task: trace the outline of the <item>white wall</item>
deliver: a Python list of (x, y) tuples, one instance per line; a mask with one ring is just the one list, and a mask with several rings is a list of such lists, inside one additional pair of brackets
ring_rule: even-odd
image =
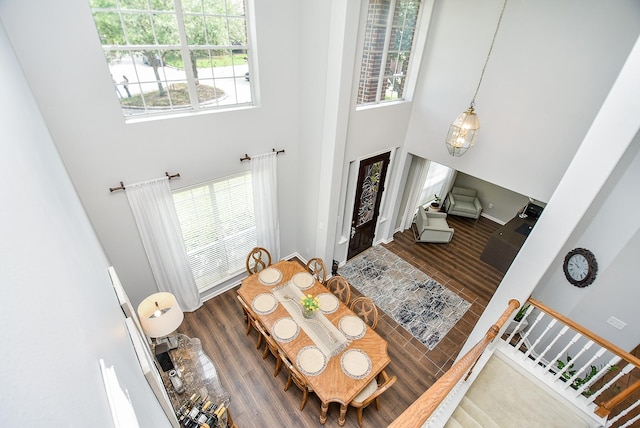
[[(637, 161), (631, 161), (639, 152), (640, 106), (640, 44), (639, 38), (574, 158), (532, 232), (527, 239), (462, 349), (460, 357), (477, 342), (505, 309), (509, 299), (526, 300), (540, 283), (545, 304), (559, 308), (561, 313), (578, 319), (584, 326), (602, 334), (607, 339), (628, 351), (637, 344), (640, 320), (623, 300), (636, 302), (640, 296), (635, 273), (637, 262), (629, 263), (628, 255), (621, 256), (619, 252), (626, 248), (633, 250), (637, 244), (634, 236), (626, 243), (627, 238), (637, 234), (637, 219), (621, 220), (624, 215), (612, 207), (600, 208), (592, 204), (607, 200), (610, 191), (612, 199), (615, 192), (637, 187)], [(559, 279), (563, 258), (567, 251), (578, 246), (584, 246), (591, 249), (602, 263), (603, 275), (589, 288), (579, 291)], [(601, 322), (610, 315), (615, 315), (629, 324), (622, 333), (614, 332)], [(625, 199), (626, 207), (634, 212), (640, 209), (640, 202), (637, 198)], [(620, 221), (625, 232), (610, 235), (613, 225)], [(599, 299), (591, 304), (588, 312), (581, 307), (585, 299)], [(615, 289), (608, 298), (602, 298), (608, 286)]]
[(450, 123), (469, 106), (486, 59), (503, 1), (448, 0), (437, 2), (422, 63), (421, 74), (408, 129), (405, 150), (535, 199), (548, 201), (579, 146), (640, 31), (640, 3), (634, 0), (611, 2), (597, 0), (529, 1), (512, 1), (508, 3), (476, 101), (476, 109), (481, 126), (476, 146), (460, 158), (451, 158), (444, 143)]
[(124, 317), (116, 299), (107, 271), (109, 265), (62, 163), (12, 50), (4, 26), (0, 24), (0, 81), (4, 82), (0, 106), (0, 166), (4, 179), (0, 192), (4, 203), (0, 215), (0, 282), (2, 286), (0, 305), (0, 340), (2, 344), (0, 425), (4, 427), (33, 426), (113, 426), (98, 360), (103, 358), (106, 365), (114, 367), (121, 385), (130, 395), (141, 427), (161, 427), (169, 425), (156, 399), (143, 376), (124, 325)]
[(303, 168), (299, 165), (298, 126), (299, 81), (298, 62), (298, 1), (280, 0), (273, 2), (255, 2), (258, 43), (256, 47), (259, 71), (256, 82), (260, 88), (260, 102), (258, 107), (245, 110), (126, 124), (123, 119), (86, 0), (67, 0), (64, 5), (46, 0), (3, 2), (0, 10), (13, 46), (50, 131), (110, 262), (116, 267), (134, 305), (157, 290), (124, 193), (109, 193), (108, 188), (117, 186), (121, 180), (126, 184), (162, 177), (166, 171), (182, 175), (170, 183), (174, 189), (237, 173), (249, 168), (248, 163), (238, 161), (243, 155), (269, 152), (274, 148), (287, 150), (278, 157), (281, 225), (281, 254), (286, 255), (298, 249), (296, 233), (297, 211), (295, 196), (299, 191), (299, 168), (315, 175), (321, 166), (313, 163)]
[[(589, 248), (595, 255), (598, 263), (598, 274), (594, 283), (585, 288), (578, 288), (569, 284), (563, 273), (561, 259), (552, 267), (546, 277), (535, 290), (533, 296), (582, 325), (613, 342), (624, 349), (631, 350), (640, 343), (640, 315), (636, 304), (640, 299), (640, 289), (634, 285), (637, 281), (637, 260), (640, 253), (640, 217), (632, 214), (640, 210), (640, 203), (635, 196), (640, 178), (640, 136), (636, 136), (635, 141), (624, 156), (629, 158), (624, 160), (591, 209), (590, 221), (578, 230), (565, 247), (565, 252), (577, 247)], [(622, 330), (618, 330), (605, 322), (611, 315), (629, 324)]]

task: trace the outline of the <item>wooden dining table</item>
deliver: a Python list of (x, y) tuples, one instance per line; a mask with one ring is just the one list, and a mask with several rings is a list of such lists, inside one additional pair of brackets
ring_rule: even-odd
[[(297, 315), (291, 306), (278, 299), (271, 309), (259, 311), (254, 303), (268, 301), (270, 295), (279, 295), (277, 290), (293, 284), (296, 275), (307, 271), (300, 263), (293, 261), (279, 261), (269, 267), (276, 270), (270, 271), (272, 281), (266, 284), (257, 273), (245, 278), (237, 293), (253, 316), (261, 323), (269, 334), (276, 339), (277, 344), (290, 361), (299, 371), (321, 401), (320, 424), (326, 423), (329, 403), (335, 402), (340, 404), (338, 424), (344, 426), (348, 404), (390, 363), (387, 342), (371, 328), (363, 323), (363, 333), (353, 336), (346, 334), (341, 338), (347, 340), (332, 355), (326, 356), (325, 364), (321, 371), (313, 373), (306, 372), (297, 357), (310, 348), (315, 348), (314, 335), (308, 335), (302, 325), (297, 334), (292, 340), (279, 340), (273, 325), (286, 318), (289, 324), (293, 318), (297, 324), (303, 324), (307, 321), (291, 315)], [(316, 317), (325, 317), (331, 323), (329, 337), (336, 336), (332, 326), (338, 328), (338, 335), (345, 331), (346, 321), (352, 321), (356, 315), (337, 298), (337, 305), (329, 311), (319, 311)], [(348, 372), (347, 357), (369, 358), (370, 362), (369, 368), (354, 376)], [(323, 284), (314, 279), (309, 286), (299, 290), (305, 295), (319, 296), (329, 292)], [(273, 276), (274, 272), (280, 272), (279, 278)]]

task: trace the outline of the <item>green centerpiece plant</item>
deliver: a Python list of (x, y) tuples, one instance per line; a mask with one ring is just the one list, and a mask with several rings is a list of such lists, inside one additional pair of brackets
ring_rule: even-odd
[(308, 294), (302, 298), (300, 303), (301, 303), (303, 310), (303, 315), (305, 318), (309, 318), (313, 317), (314, 313), (320, 308), (320, 303), (318, 297)]

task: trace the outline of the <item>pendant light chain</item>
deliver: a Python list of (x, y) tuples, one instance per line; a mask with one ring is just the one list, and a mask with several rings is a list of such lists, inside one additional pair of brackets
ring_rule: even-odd
[(501, 22), (508, 0), (505, 0), (503, 6), (493, 37), (487, 57), (482, 70), (478, 85), (475, 92), (472, 100), (469, 107), (473, 108), (475, 104), (475, 100), (482, 82), (483, 78), (494, 44)]

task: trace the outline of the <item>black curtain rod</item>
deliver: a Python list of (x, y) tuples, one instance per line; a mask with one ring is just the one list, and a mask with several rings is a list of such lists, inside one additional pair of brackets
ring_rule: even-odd
[[(126, 188), (123, 182), (121, 181), (118, 183), (121, 184), (117, 187), (109, 188), (109, 191), (112, 192), (120, 190), (125, 190)], [(179, 178), (180, 176), (180, 174), (178, 173), (170, 175), (168, 172), (165, 172), (165, 176), (170, 180), (174, 178)]]
[[(251, 160), (251, 157), (247, 154), (245, 153), (244, 157), (240, 158), (241, 163), (242, 162), (246, 160)], [(277, 150), (274, 148), (271, 150), (276, 153), (276, 155), (283, 153), (285, 153), (285, 149)]]

